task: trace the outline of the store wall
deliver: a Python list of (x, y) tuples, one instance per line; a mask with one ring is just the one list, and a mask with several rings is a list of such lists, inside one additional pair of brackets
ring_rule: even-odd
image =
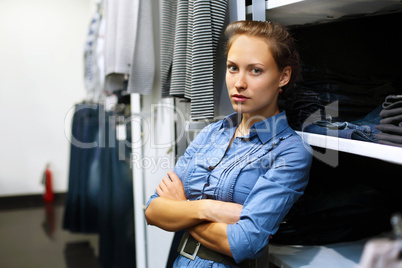
[(51, 163), (53, 174), (53, 184), (55, 192), (66, 192), (68, 184), (69, 145), (69, 136), (71, 125), (71, 110), (75, 103), (82, 101), (85, 96), (85, 90), (83, 78), (83, 50), (89, 23), (94, 7), (94, 0), (0, 0), (0, 120), (1, 124), (0, 139), (0, 196), (34, 194), (43, 193), (42, 176), (46, 163)]

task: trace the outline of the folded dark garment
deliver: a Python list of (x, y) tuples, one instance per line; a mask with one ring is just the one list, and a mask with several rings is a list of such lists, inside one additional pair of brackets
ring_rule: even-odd
[(401, 144), (402, 146), (402, 137), (401, 135), (397, 135), (385, 133), (378, 133), (380, 134), (376, 134), (375, 137), (378, 141), (386, 141), (394, 143)]
[(380, 114), (379, 114), (381, 118), (386, 118), (395, 116), (400, 115), (402, 115), (402, 107), (398, 107), (400, 108), (389, 109), (385, 109), (381, 110)]
[(383, 108), (386, 109), (392, 109), (400, 107), (402, 107), (402, 95), (390, 95), (386, 97), (384, 102), (383, 104)]
[(398, 124), (402, 122), (402, 114), (400, 115), (391, 117), (387, 117), (380, 120), (380, 124), (387, 124), (400, 125)]
[(402, 148), (402, 144), (398, 143), (394, 143), (389, 141), (383, 140), (378, 140), (379, 145), (380, 144), (393, 146), (400, 147)]
[(380, 124), (375, 126), (376, 129), (384, 133), (399, 135), (401, 135), (402, 137), (402, 127), (391, 124)]

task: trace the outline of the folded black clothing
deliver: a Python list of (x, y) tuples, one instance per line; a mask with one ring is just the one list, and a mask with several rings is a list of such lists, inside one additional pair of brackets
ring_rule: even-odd
[(402, 115), (402, 107), (398, 107), (400, 108), (386, 109), (382, 109), (379, 115), (380, 115), (381, 118), (385, 118), (392, 117), (400, 115)]
[(382, 105), (384, 109), (393, 109), (395, 108), (402, 107), (402, 95), (390, 95), (386, 97), (384, 102), (383, 105)]
[(375, 126), (376, 129), (384, 133), (399, 135), (401, 135), (402, 137), (402, 127), (391, 124), (380, 124)]
[(398, 143), (394, 143), (386, 140), (378, 140), (379, 145), (380, 144), (393, 146), (400, 147), (402, 148), (402, 144)]
[(397, 125), (402, 122), (402, 114), (400, 115), (391, 117), (387, 117), (380, 120), (380, 124), (390, 124)]
[(400, 94), (392, 94), (390, 95), (389, 95), (386, 97), (384, 102), (387, 103), (394, 103), (402, 100), (402, 95)]
[(397, 135), (386, 133), (378, 133), (380, 134), (376, 134), (375, 137), (378, 141), (382, 140), (383, 141), (388, 141), (394, 143), (402, 144), (402, 137), (401, 135)]

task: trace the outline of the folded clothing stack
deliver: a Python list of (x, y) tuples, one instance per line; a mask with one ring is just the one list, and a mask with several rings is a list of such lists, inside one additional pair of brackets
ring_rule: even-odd
[(389, 145), (395, 146), (402, 147), (402, 95), (390, 95), (385, 98), (382, 111), (381, 110), (380, 114), (381, 119), (379, 124), (374, 127), (381, 132), (375, 136), (379, 143)]

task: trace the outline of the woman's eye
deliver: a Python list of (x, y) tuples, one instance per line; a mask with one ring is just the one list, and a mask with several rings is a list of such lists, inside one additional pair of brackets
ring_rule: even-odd
[(234, 66), (228, 66), (228, 70), (231, 72), (233, 72), (237, 71), (237, 68)]
[(261, 69), (257, 68), (253, 68), (252, 71), (253, 74), (260, 74), (261, 73)]

